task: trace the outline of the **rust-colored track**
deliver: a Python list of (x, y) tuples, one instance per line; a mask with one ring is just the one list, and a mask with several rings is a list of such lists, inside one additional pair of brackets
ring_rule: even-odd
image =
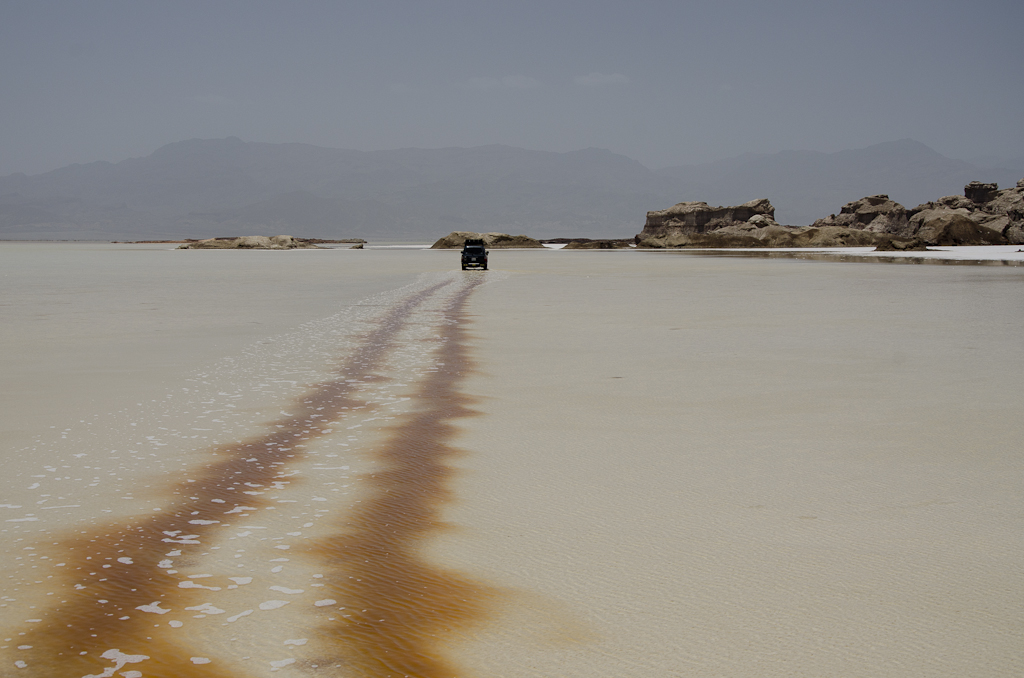
[[(246, 482), (265, 484), (277, 477), (283, 463), (301, 462), (303, 454), (293, 446), (324, 435), (313, 423), (341, 418), (347, 408), (363, 404), (352, 399), (353, 380), (368, 378), (382, 366), (398, 334), (419, 306), (451, 281), (437, 284), (408, 298), (384, 317), (339, 372), (339, 379), (316, 386), (290, 408), (296, 414), (270, 423), (267, 435), (211, 449), (215, 460), (193, 481), (169, 489), (176, 499), (161, 513), (106, 527), (87, 537), (71, 537), (54, 547), (66, 564), (64, 581), (53, 585), (67, 602), (43, 613), (43, 623), (26, 625), (17, 641), (33, 648), (17, 655), (30, 665), (16, 674), (52, 678), (79, 678), (88, 674), (102, 674), (112, 663), (99, 657), (109, 648), (150, 657), (143, 663), (125, 666), (121, 671), (140, 669), (147, 678), (228, 678), (241, 675), (220, 664), (193, 665), (186, 652), (152, 626), (154, 617), (134, 610), (158, 599), (163, 606), (179, 609), (196, 604), (197, 593), (177, 587), (177, 579), (158, 573), (157, 565), (169, 548), (181, 548), (185, 562), (210, 545), (179, 546), (167, 543), (167, 534), (177, 530), (199, 542), (213, 539), (217, 525), (189, 524), (190, 520), (221, 520), (225, 508), (241, 502), (234, 488)], [(422, 406), (394, 431), (380, 455), (385, 467), (372, 477), (372, 495), (337, 540), (313, 550), (329, 560), (333, 576), (357, 583), (338, 590), (337, 595), (357, 602), (347, 606), (378, 616), (348, 619), (327, 631), (338, 647), (336, 659), (320, 661), (321, 668), (344, 664), (365, 676), (454, 676), (439, 656), (436, 640), (442, 631), (480, 616), (482, 607), (475, 595), (483, 589), (423, 563), (416, 555), (418, 544), (438, 526), (437, 508), (449, 497), (445, 482), (451, 472), (443, 463), (452, 450), (447, 444), (454, 432), (451, 420), (470, 413), (456, 387), (469, 363), (461, 319), (466, 301), (480, 279), (463, 284), (442, 323), (439, 362), (445, 363), (421, 385)], [(268, 502), (247, 494), (244, 504), (259, 508)], [(117, 562), (120, 557), (132, 558), (131, 566)]]
[(383, 468), (367, 477), (370, 494), (342, 527), (343, 535), (315, 549), (331, 563), (334, 582), (345, 582), (333, 592), (351, 614), (327, 624), (326, 635), (339, 638), (338, 655), (324, 660), (322, 664), (346, 666), (347, 674), (367, 678), (449, 678), (462, 674), (440, 655), (439, 641), (447, 633), (482, 619), (497, 591), (426, 561), (420, 553), (424, 540), (444, 527), (439, 510), (450, 498), (448, 482), (453, 472), (446, 461), (460, 451), (450, 445), (455, 433), (454, 420), (473, 415), (468, 398), (457, 389), (471, 365), (466, 346), (463, 313), (471, 287), (459, 294), (446, 314), (449, 320), (442, 334), (438, 369), (423, 382), (416, 401), (420, 406), (395, 427), (375, 455)]

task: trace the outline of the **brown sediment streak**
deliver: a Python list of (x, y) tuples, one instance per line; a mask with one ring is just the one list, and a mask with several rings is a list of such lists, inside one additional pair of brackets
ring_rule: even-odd
[[(108, 675), (113, 663), (99, 656), (113, 647), (128, 655), (141, 654), (149, 658), (142, 664), (126, 664), (118, 673), (139, 669), (148, 678), (225, 678), (239, 674), (213, 664), (194, 665), (178, 646), (154, 627), (155, 615), (138, 612), (136, 607), (159, 601), (161, 606), (178, 610), (195, 604), (201, 594), (178, 587), (179, 579), (157, 568), (169, 549), (180, 549), (179, 566), (198, 555), (204, 541), (216, 540), (219, 523), (196, 524), (189, 521), (225, 521), (227, 507), (243, 505), (237, 489), (244, 483), (264, 485), (278, 478), (284, 463), (300, 461), (305, 454), (294, 446), (325, 435), (314, 423), (342, 418), (345, 409), (362, 404), (351, 396), (356, 385), (346, 380), (368, 379), (381, 367), (397, 336), (420, 305), (452, 282), (446, 280), (412, 295), (383, 317), (340, 370), (338, 379), (315, 386), (292, 406), (295, 414), (270, 423), (266, 435), (210, 449), (217, 459), (190, 481), (170, 489), (178, 498), (160, 514), (126, 520), (88, 536), (65, 539), (53, 549), (64, 563), (65, 580), (54, 584), (64, 602), (40, 614), (42, 622), (24, 626), (17, 641), (32, 648), (17, 654), (29, 667), (17, 674), (52, 678), (80, 678), (86, 675)], [(254, 495), (244, 495), (244, 504), (258, 509), (270, 503)], [(452, 351), (452, 342), (445, 342), (443, 351)], [(118, 558), (131, 559), (130, 564), (119, 563)]]
[(393, 428), (375, 455), (382, 468), (364, 477), (369, 493), (348, 519), (339, 536), (313, 549), (315, 553), (329, 560), (336, 583), (334, 593), (345, 610), (331, 613), (335, 621), (325, 621), (325, 636), (337, 639), (337, 655), (321, 660), (321, 665), (345, 666), (346, 674), (366, 678), (404, 677), (449, 678), (463, 674), (442, 656), (441, 646), (447, 634), (483, 620), (498, 591), (429, 562), (420, 553), (426, 539), (445, 527), (439, 511), (451, 498), (448, 482), (454, 472), (447, 460), (460, 452), (450, 444), (456, 432), (454, 420), (473, 415), (469, 398), (457, 389), (471, 365), (465, 340), (464, 306), (478, 279), (459, 294), (447, 311), (447, 323), (438, 352), (438, 369), (422, 383), (416, 400), (421, 406)]

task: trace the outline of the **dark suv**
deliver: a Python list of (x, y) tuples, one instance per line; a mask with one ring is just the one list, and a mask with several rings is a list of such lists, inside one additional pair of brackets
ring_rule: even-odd
[(461, 256), (462, 271), (471, 268), (476, 268), (484, 270), (488, 270), (488, 253), (485, 248), (483, 239), (467, 239), (464, 244)]

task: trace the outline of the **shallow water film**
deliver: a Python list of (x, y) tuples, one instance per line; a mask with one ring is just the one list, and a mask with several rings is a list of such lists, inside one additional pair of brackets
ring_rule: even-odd
[(1020, 424), (1024, 275), (1018, 267), (902, 266), (865, 262), (609, 252), (497, 252), (489, 272), (459, 272), (456, 252), (179, 252), (141, 245), (0, 245), (8, 294), (0, 308), (3, 455), (0, 675), (65, 678), (180, 676), (541, 676), (760, 675), (1004, 676), (1024, 671), (1022, 498), (1024, 427)]

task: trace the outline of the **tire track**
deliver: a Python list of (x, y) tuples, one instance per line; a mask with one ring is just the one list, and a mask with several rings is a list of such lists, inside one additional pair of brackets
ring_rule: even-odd
[(375, 454), (382, 467), (367, 478), (369, 494), (341, 527), (339, 536), (315, 547), (311, 551), (330, 563), (336, 584), (333, 592), (352, 613), (323, 626), (325, 635), (338, 639), (338, 654), (318, 659), (319, 665), (344, 666), (348, 675), (372, 678), (403, 677), (438, 678), (464, 675), (440, 652), (445, 636), (483, 620), (501, 592), (426, 561), (419, 552), (425, 540), (445, 527), (440, 511), (453, 498), (447, 484), (454, 472), (446, 461), (461, 452), (451, 444), (456, 433), (455, 420), (475, 415), (470, 398), (458, 389), (472, 365), (466, 344), (465, 307), (468, 297), (483, 278), (477, 277), (453, 301), (445, 313), (446, 323), (437, 354), (439, 369), (423, 381), (415, 399), (420, 406), (394, 427)]
[[(15, 674), (60, 678), (91, 676), (162, 677), (226, 678), (237, 674), (223, 666), (193, 663), (165, 627), (154, 628), (152, 615), (135, 612), (139, 607), (153, 604), (180, 609), (197, 603), (200, 585), (181, 588), (179, 580), (160, 571), (169, 549), (179, 550), (183, 568), (213, 541), (228, 506), (234, 514), (242, 504), (237, 491), (246, 483), (263, 486), (283, 477), (284, 465), (301, 462), (306, 455), (294, 446), (326, 435), (315, 423), (340, 418), (362, 403), (353, 393), (360, 383), (374, 378), (395, 346), (396, 337), (414, 318), (416, 311), (455, 282), (453, 278), (414, 293), (387, 312), (341, 368), (337, 379), (316, 385), (289, 408), (290, 415), (267, 424), (268, 433), (233, 444), (213, 446), (209, 451), (216, 460), (191, 481), (169, 488), (170, 502), (161, 514), (121, 521), (89, 536), (74, 536), (55, 543), (51, 552), (66, 564), (57, 585), (61, 602), (38, 614), (42, 619), (13, 630), (19, 646), (17, 665), (31, 669)], [(464, 330), (456, 325), (466, 300), (481, 279), (460, 284), (454, 303), (445, 311), (440, 356), (445, 366), (427, 378), (418, 395), (422, 398), (440, 397), (448, 404), (428, 405), (418, 417), (432, 418), (432, 426), (422, 420), (419, 427), (430, 443), (412, 446), (422, 453), (437, 452), (453, 431), (447, 419), (469, 413), (454, 390), (460, 365), (466, 365)], [(356, 651), (339, 651), (340, 655), (362, 657), (369, 651), (357, 634), (343, 632), (337, 635), (340, 644), (355, 643)], [(353, 544), (369, 543), (373, 521), (357, 517), (363, 528), (345, 537)], [(443, 481), (447, 474), (430, 468), (433, 482), (421, 487), (445, 499)], [(405, 537), (415, 542), (435, 526), (418, 529), (410, 525)], [(247, 494), (243, 503), (257, 510), (270, 501)], [(422, 509), (416, 516), (429, 521), (434, 512)], [(414, 569), (420, 566), (412, 556), (402, 562)], [(341, 568), (353, 565), (343, 558), (335, 560)], [(474, 616), (466, 609), (461, 609), (462, 618)], [(417, 637), (410, 646), (425, 647)], [(424, 577), (422, 567), (413, 579)], [(433, 507), (438, 502), (424, 498)]]

